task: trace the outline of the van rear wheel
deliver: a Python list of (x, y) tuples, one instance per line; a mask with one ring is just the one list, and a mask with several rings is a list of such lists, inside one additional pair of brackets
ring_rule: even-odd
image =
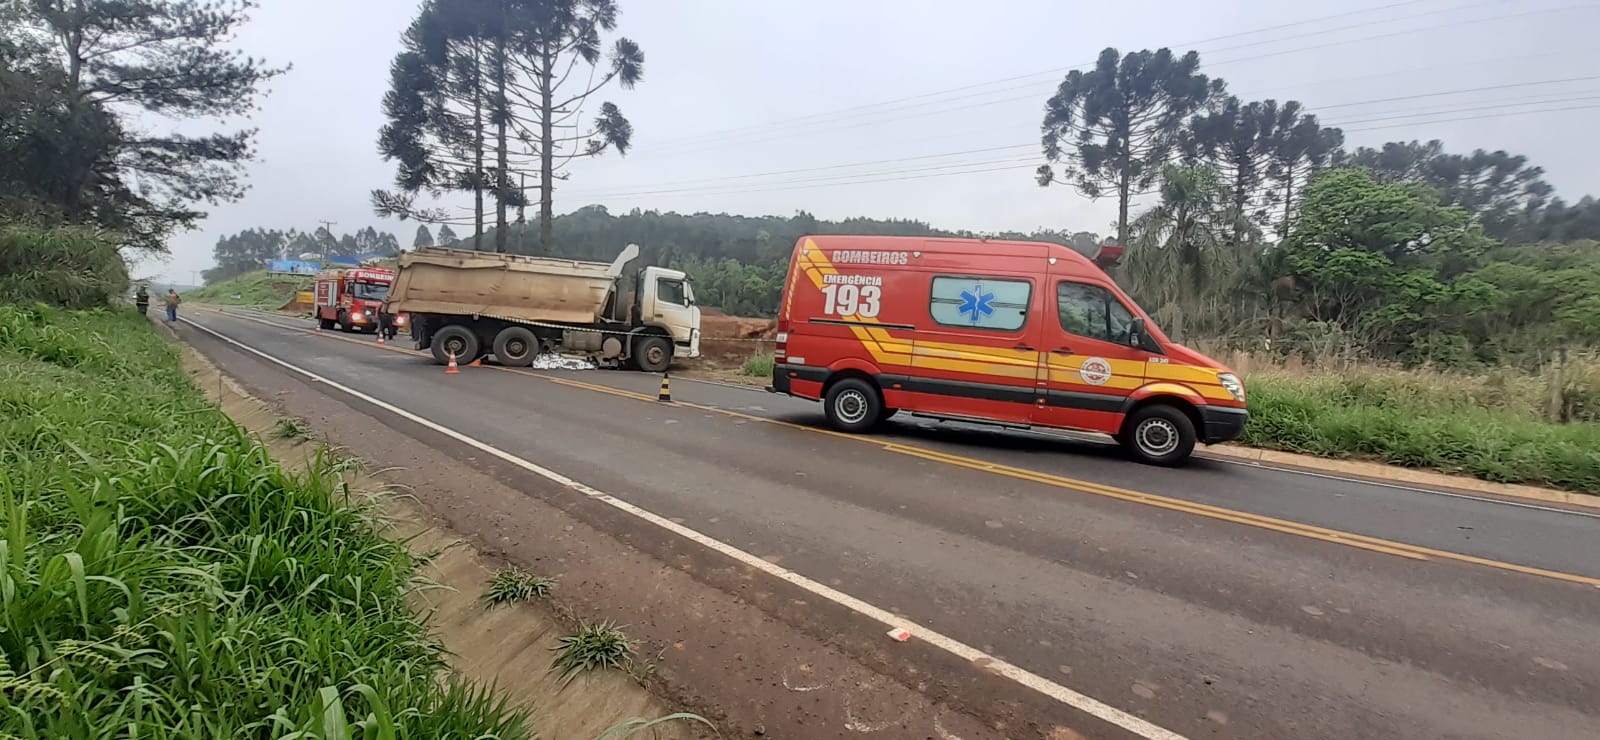
[(860, 378), (845, 378), (832, 385), (829, 389), (824, 400), (825, 414), (830, 424), (841, 431), (852, 433), (863, 433), (869, 431), (883, 419), (883, 402), (876, 388)]
[(1166, 404), (1156, 404), (1143, 407), (1128, 418), (1118, 439), (1133, 457), (1143, 463), (1169, 467), (1181, 465), (1189, 458), (1197, 441), (1197, 437), (1193, 421), (1182, 410)]

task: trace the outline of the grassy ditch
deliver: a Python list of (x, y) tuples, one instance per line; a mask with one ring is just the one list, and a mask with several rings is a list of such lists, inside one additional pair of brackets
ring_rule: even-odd
[(487, 691), (463, 684), (444, 670), (440, 648), (408, 607), (404, 594), (416, 585), (416, 559), (402, 545), (382, 539), (324, 464), (301, 476), (283, 471), (260, 445), (213, 407), (187, 379), (174, 352), (132, 311), (70, 312), (0, 305), (0, 461), (0, 736), (34, 738), (125, 736), (183, 738), (254, 737), (527, 737), (527, 717)]
[(1396, 465), (1470, 475), (1489, 481), (1538, 485), (1600, 495), (1600, 423), (1581, 421), (1557, 424), (1540, 420), (1535, 390), (1520, 387), (1526, 383), (1505, 383), (1398, 370), (1337, 374), (1250, 373), (1246, 379), (1251, 417), (1242, 442), (1251, 446), (1329, 457), (1373, 459)]

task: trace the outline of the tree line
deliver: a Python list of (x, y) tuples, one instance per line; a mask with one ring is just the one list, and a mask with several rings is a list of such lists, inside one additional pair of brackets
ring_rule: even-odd
[[(219, 237), (213, 249), (214, 267), (202, 273), (207, 284), (223, 281), (249, 272), (264, 269), (271, 260), (298, 259), (303, 255), (315, 255), (314, 259), (343, 256), (348, 257), (371, 255), (396, 256), (400, 250), (399, 240), (392, 233), (379, 231), (370, 225), (355, 232), (335, 236), (325, 225), (310, 232), (261, 228), (254, 228)], [(425, 244), (415, 246), (432, 246), (432, 237), (429, 233)], [(421, 242), (424, 231), (419, 231), (417, 242)]]

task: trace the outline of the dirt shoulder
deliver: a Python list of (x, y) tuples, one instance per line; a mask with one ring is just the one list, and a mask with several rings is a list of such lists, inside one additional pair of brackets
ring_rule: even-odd
[[(197, 364), (198, 379), (252, 430), (276, 424), (280, 416), (295, 417), (376, 472), (363, 479), (388, 491), (383, 504), (396, 520), (395, 530), (421, 552), (437, 552), (430, 575), (456, 590), (431, 592), (420, 603), (454, 657), (451, 665), (536, 707), (540, 737), (593, 737), (619, 720), (688, 710), (712, 719), (723, 737), (794, 737), (961, 738), (1098, 736), (1094, 722), (1039, 724), (1037, 717), (1060, 716), (1059, 707), (977, 667), (923, 645), (893, 643), (879, 627), (721, 555), (638, 524), (504, 464), (480, 458), (475, 450), (420, 428), (389, 428), (397, 421), (209, 340), (190, 338), (214, 358), (222, 374)], [(615, 621), (639, 642), (639, 680), (617, 673), (556, 692), (547, 673), (551, 640), (578, 619)], [(489, 573), (504, 562), (560, 580), (548, 604), (488, 611), (476, 600)], [(246, 396), (268, 400), (253, 407)]]
[[(479, 685), (494, 686), (512, 701), (533, 710), (533, 727), (538, 737), (561, 738), (597, 737), (615, 725), (636, 718), (657, 719), (679, 710), (649, 691), (645, 679), (611, 670), (561, 686), (558, 675), (548, 669), (559, 637), (570, 632), (577, 618), (547, 605), (530, 604), (489, 608), (479, 597), (492, 575), (503, 564), (485, 556), (453, 530), (438, 525), (418, 501), (381, 475), (363, 473), (358, 466), (341, 474), (350, 490), (373, 496), (388, 537), (400, 540), (428, 562), (421, 574), (430, 584), (410, 596), (414, 609), (423, 614), (449, 652), (450, 667)], [(291, 469), (304, 469), (325, 445), (326, 438), (288, 439), (276, 432), (283, 413), (250, 393), (193, 349), (183, 345), (183, 364), (193, 379), (229, 417), (263, 441), (279, 461)], [(656, 726), (655, 738), (696, 738), (713, 736), (701, 726), (680, 721)]]

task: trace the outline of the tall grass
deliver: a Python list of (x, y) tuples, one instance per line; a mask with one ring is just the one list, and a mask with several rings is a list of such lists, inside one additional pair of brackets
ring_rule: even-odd
[(759, 353), (746, 361), (741, 367), (741, 375), (753, 377), (768, 377), (772, 375), (775, 359), (772, 353)]
[(127, 292), (130, 283), (127, 267), (111, 234), (93, 228), (76, 226), (42, 226), (0, 218), (0, 303), (23, 303), (40, 302), (70, 308), (90, 308), (107, 305)]
[(1591, 422), (1549, 423), (1542, 420), (1530, 392), (1516, 383), (1483, 383), (1461, 378), (1447, 379), (1441, 374), (1395, 372), (1303, 375), (1267, 372), (1249, 373), (1246, 378), (1251, 416), (1242, 441), (1252, 446), (1330, 457), (1363, 457), (1403, 466), (1465, 474), (1496, 482), (1526, 483), (1600, 495), (1600, 424)]
[(187, 380), (174, 353), (132, 312), (0, 308), (0, 471), (0, 735), (31, 738), (141, 737), (178, 738), (265, 737), (528, 737), (527, 717), (487, 691), (464, 685), (442, 671), (441, 650), (406, 604), (417, 562), (403, 546), (382, 539), (324, 462), (299, 476), (280, 469), (261, 446), (222, 415)]

